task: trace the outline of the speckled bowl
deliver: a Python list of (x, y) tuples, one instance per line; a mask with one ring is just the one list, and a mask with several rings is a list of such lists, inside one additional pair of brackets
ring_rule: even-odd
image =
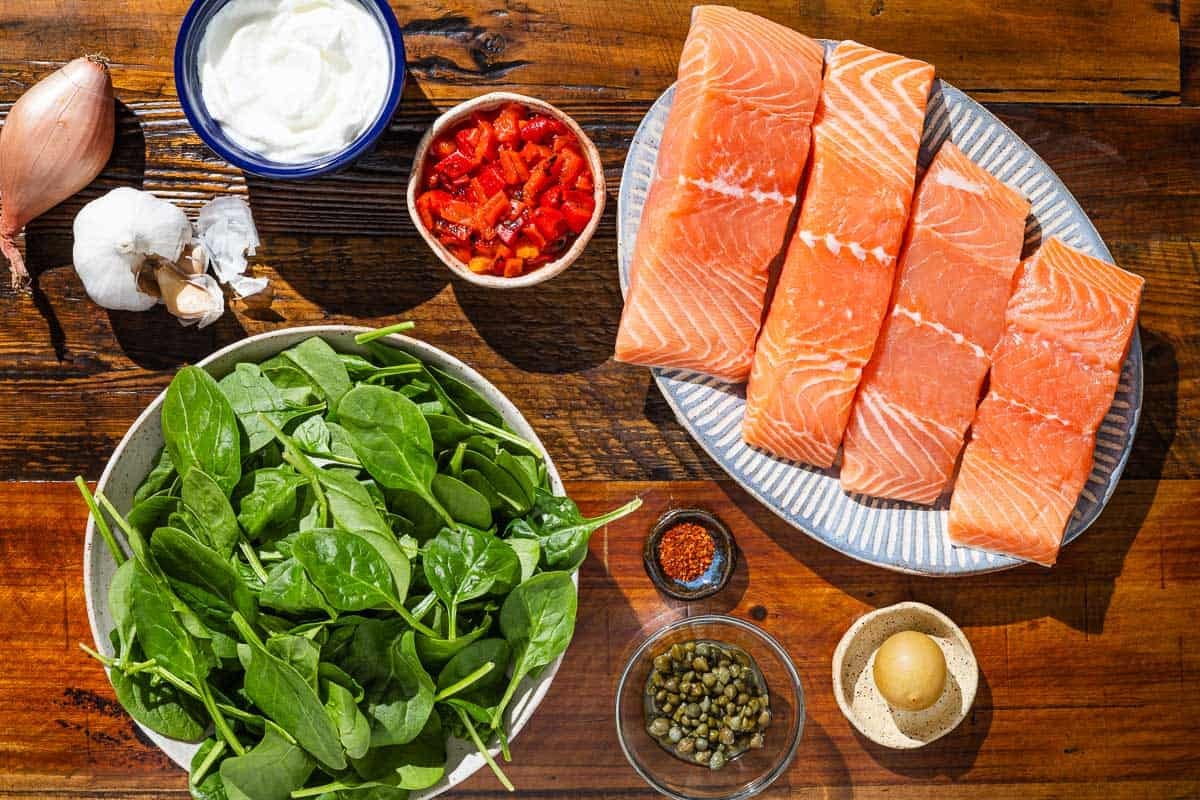
[[(834, 653), (832, 667), (834, 695), (841, 711), (861, 734), (880, 745), (895, 749), (912, 749), (921, 747), (949, 733), (965, 718), (974, 701), (978, 683), (978, 666), (969, 642), (960, 628), (943, 613), (927, 605), (915, 602), (904, 602), (866, 614), (853, 624), (843, 637)], [(875, 653), (888, 637), (904, 630), (916, 630), (931, 636), (942, 650), (947, 662), (947, 682), (942, 695), (934, 705), (924, 711), (910, 712), (892, 708), (876, 688), (873, 675)]]
[[(110, 499), (119, 511), (126, 512), (131, 507), (133, 495), (152, 467), (163, 444), (160, 414), (165, 392), (156, 397), (131, 426), (110, 459), (96, 487)], [(250, 337), (221, 349), (198, 363), (218, 379), (229, 373), (238, 362), (264, 360), (312, 336), (319, 335), (339, 351), (366, 354), (366, 348), (356, 344), (353, 336), (371, 329), (345, 325), (325, 325), (276, 330)], [(115, 564), (89, 518), (84, 545), (84, 586), (89, 622), (97, 650), (108, 655), (114, 654), (107, 635), (113, 626), (107, 599)], [(430, 362), (474, 388), (496, 407), (515, 433), (541, 446), (533, 429), (510, 400), (475, 370), (440, 349), (416, 339), (395, 334), (381, 340)], [(413, 799), (433, 797), (466, 780), (486, 763), (470, 743), (452, 738), (448, 744), (446, 775), (438, 785), (412, 795)], [(561, 657), (546, 668), (536, 679), (522, 681), (511, 710), (512, 738), (527, 724), (549, 689), (561, 662)], [(142, 731), (176, 763), (186, 770), (198, 745), (171, 739), (142, 727)], [(564, 493), (561, 480), (548, 454), (545, 460), (551, 486), (556, 493)]]
[[(604, 211), (606, 192), (603, 165), (598, 149), (579, 125), (570, 116), (551, 104), (539, 99), (511, 92), (492, 92), (456, 105), (438, 117), (417, 146), (407, 190), (407, 207), (414, 226), (437, 257), (453, 272), (466, 281), (491, 288), (504, 289), (528, 287), (548, 280), (563, 272), (582, 254), (597, 228)], [(475, 112), (492, 110), (508, 103), (517, 103), (562, 122), (576, 136), (593, 177), (595, 207), (591, 220), (567, 250), (559, 258), (523, 275), (511, 278), (474, 273), (448, 250), (421, 222), (416, 202), (424, 177), (424, 169), (431, 144), (439, 134), (463, 121)]]

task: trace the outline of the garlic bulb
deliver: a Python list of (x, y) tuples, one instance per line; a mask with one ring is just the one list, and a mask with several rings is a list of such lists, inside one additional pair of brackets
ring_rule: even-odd
[(143, 272), (163, 262), (174, 264), (180, 260), (185, 247), (192, 239), (192, 227), (183, 211), (174, 205), (147, 192), (122, 186), (89, 203), (78, 214), (74, 222), (73, 263), (90, 298), (105, 309), (145, 311), (160, 299), (139, 289), (139, 278)]

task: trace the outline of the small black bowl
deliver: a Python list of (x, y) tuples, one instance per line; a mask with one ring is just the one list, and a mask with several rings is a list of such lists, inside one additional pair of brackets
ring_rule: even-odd
[[(702, 509), (686, 508), (670, 510), (662, 516), (648, 535), (643, 550), (644, 567), (653, 584), (667, 596), (686, 601), (703, 599), (716, 593), (727, 585), (736, 567), (736, 548), (732, 534), (726, 525), (713, 514)], [(712, 564), (704, 574), (690, 581), (682, 582), (668, 576), (663, 570), (658, 557), (658, 548), (663, 534), (680, 523), (694, 523), (704, 528), (712, 538), (715, 548)]]

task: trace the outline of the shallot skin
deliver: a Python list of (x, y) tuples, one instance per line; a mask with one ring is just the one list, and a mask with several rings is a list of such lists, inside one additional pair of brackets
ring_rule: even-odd
[(0, 133), (0, 252), (9, 259), (13, 288), (26, 288), (30, 278), (14, 239), (27, 223), (83, 189), (101, 172), (112, 153), (115, 135), (115, 104), (113, 86), (106, 60), (96, 56), (85, 56), (73, 60), (29, 89), (13, 106)]

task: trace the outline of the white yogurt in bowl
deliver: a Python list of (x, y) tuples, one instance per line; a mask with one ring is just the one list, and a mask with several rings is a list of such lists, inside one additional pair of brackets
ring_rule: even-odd
[(203, 103), (228, 137), (242, 147), (276, 163), (293, 164), (309, 162), (343, 150), (374, 123), (388, 98), (390, 82), (389, 44), (380, 23), (356, 0), (230, 0), (214, 14), (205, 27), (198, 51), (198, 70)]

